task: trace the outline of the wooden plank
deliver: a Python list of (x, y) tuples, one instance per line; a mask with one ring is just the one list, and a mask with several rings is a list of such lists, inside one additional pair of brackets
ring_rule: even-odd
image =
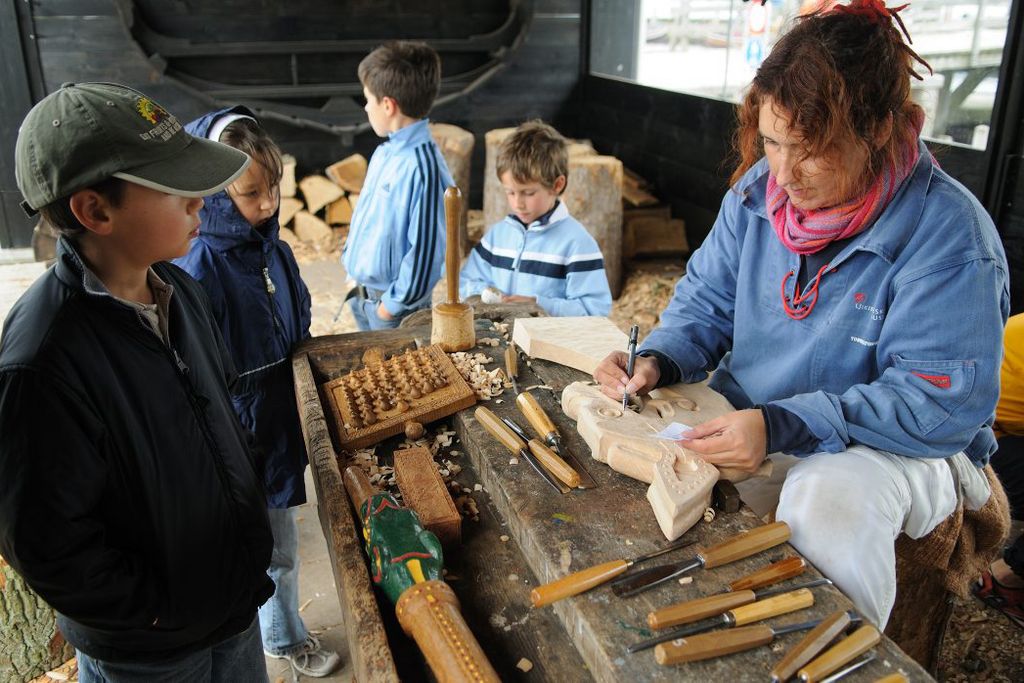
[(355, 678), (361, 681), (399, 681), (398, 676), (367, 570), (355, 520), (343, 485), (336, 454), (332, 446), (323, 409), (308, 356), (300, 351), (293, 356), (293, 370), (300, 420), (317, 496), (320, 520), (327, 542)]

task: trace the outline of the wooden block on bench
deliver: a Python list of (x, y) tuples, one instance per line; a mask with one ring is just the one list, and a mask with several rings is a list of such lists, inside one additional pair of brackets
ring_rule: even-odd
[(396, 480), (405, 504), (416, 512), (424, 528), (434, 533), (446, 549), (458, 546), (461, 540), (461, 517), (435, 465), (429, 449), (420, 447), (394, 451), (394, 468)]

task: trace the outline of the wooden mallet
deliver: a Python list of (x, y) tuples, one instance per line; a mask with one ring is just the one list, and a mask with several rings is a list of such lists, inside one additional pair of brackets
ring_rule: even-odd
[(459, 188), (451, 185), (444, 193), (447, 241), (446, 246), (447, 300), (433, 307), (432, 316), (431, 344), (440, 344), (445, 352), (463, 351), (475, 347), (475, 332), (472, 306), (459, 302), (459, 269), (460, 265), (459, 244), (462, 198)]

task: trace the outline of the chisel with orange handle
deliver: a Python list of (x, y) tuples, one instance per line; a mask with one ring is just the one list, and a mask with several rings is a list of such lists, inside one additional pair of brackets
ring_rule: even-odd
[(810, 629), (818, 625), (823, 620), (816, 619), (806, 622), (775, 628), (762, 624), (700, 634), (691, 637), (660, 644), (655, 647), (655, 658), (659, 663), (664, 665), (703, 660), (744, 651), (771, 643), (776, 637), (793, 632)]
[(659, 644), (712, 630), (720, 626), (731, 628), (743, 626), (759, 621), (811, 607), (814, 603), (814, 596), (807, 586), (785, 593), (746, 604), (727, 611), (718, 618), (705, 623), (693, 624), (644, 640), (629, 646), (626, 651), (633, 653), (644, 650)]
[(790, 537), (790, 530), (786, 522), (775, 522), (738, 534), (727, 540), (699, 551), (693, 560), (654, 567), (619, 580), (612, 584), (613, 592), (620, 597), (630, 597), (696, 568), (702, 567), (709, 569), (724, 565), (750, 556), (788, 541)]
[(693, 544), (694, 540), (680, 539), (660, 549), (628, 560), (624, 559), (614, 560), (573, 573), (555, 581), (536, 587), (531, 592), (530, 598), (534, 607), (540, 607), (568, 597), (577, 595), (603, 584), (624, 572), (630, 567), (638, 563)]
[[(806, 562), (801, 558), (788, 558), (735, 581), (726, 589), (719, 593), (696, 599), (681, 602), (650, 612), (647, 617), (648, 625), (653, 629), (662, 629), (694, 622), (709, 617), (719, 615), (732, 608), (751, 603), (758, 599), (796, 588), (782, 588), (755, 593), (753, 589), (771, 585), (799, 575), (806, 569)], [(741, 585), (745, 588), (732, 589), (733, 585)]]
[(909, 680), (907, 676), (900, 672), (895, 672), (878, 679), (873, 683), (909, 683)]
[(567, 449), (562, 446), (560, 435), (554, 423), (538, 401), (529, 391), (518, 394), (515, 401), (517, 406), (543, 442), (556, 454), (576, 473), (578, 480), (577, 488), (584, 489), (597, 488), (597, 483), (581, 464)]
[(522, 439), (489, 409), (485, 407), (477, 407), (473, 414), (482, 427), (513, 453), (524, 458), (550, 485), (564, 495), (572, 489), (560, 481), (539, 462)]
[(831, 585), (831, 581), (824, 578), (818, 578), (795, 585), (776, 587), (755, 592), (750, 590), (722, 593), (680, 603), (648, 613), (648, 625), (653, 629), (663, 629), (692, 623), (704, 619), (721, 615), (729, 611), (773, 596), (803, 588), (811, 588), (823, 585)]
[(848, 611), (838, 611), (827, 617), (788, 652), (770, 671), (773, 683), (780, 683), (786, 681), (796, 674), (798, 670), (819, 654), (851, 624), (851, 617)]
[(568, 487), (577, 488), (580, 483), (579, 473), (565, 462), (561, 457), (537, 439), (531, 437), (513, 420), (504, 416), (501, 420), (526, 443), (531, 454), (549, 471)]
[(804, 683), (816, 683), (878, 644), (882, 636), (877, 628), (869, 624), (865, 624), (798, 671), (796, 676)]

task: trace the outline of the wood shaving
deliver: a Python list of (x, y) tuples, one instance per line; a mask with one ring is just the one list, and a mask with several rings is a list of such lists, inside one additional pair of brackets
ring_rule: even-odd
[(499, 338), (481, 338), (476, 340), (478, 345), (482, 345), (490, 347), (495, 347), (499, 346), (500, 342)]
[(494, 361), (483, 353), (456, 352), (449, 354), (456, 368), (481, 400), (488, 400), (504, 391), (507, 378), (504, 370), (499, 367), (489, 371), (483, 366)]
[(533, 667), (533, 663), (528, 659), (524, 657), (520, 659), (516, 666), (520, 670), (524, 672), (529, 672)]
[(690, 576), (684, 576), (679, 579), (678, 582), (681, 585), (686, 585), (692, 583), (694, 577)]
[(501, 542), (508, 542), (510, 538), (508, 535), (501, 535), (500, 538)]
[(705, 509), (703, 514), (703, 518), (706, 523), (712, 522), (715, 518), (716, 514), (714, 508), (709, 507)]

